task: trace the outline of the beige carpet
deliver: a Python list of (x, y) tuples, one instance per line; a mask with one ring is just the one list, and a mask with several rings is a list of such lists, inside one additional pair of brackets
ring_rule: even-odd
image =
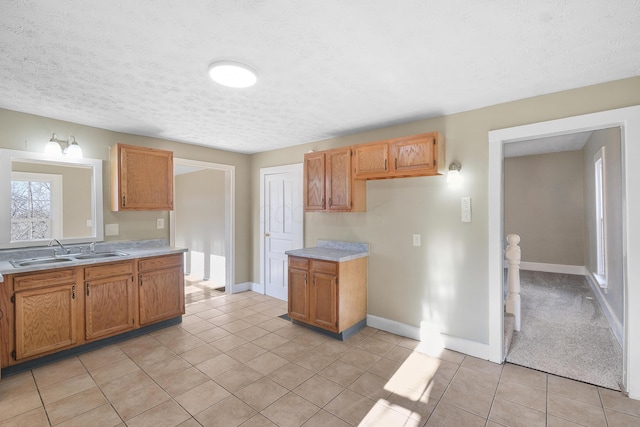
[(514, 333), (511, 349), (506, 359), (508, 362), (569, 378), (617, 390), (622, 380), (622, 349), (615, 338), (603, 313), (585, 277), (576, 275), (525, 271), (521, 271), (522, 324), (521, 331)]

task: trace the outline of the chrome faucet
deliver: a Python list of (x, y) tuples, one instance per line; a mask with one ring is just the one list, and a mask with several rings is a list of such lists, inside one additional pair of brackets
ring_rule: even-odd
[[(68, 254), (71, 252), (67, 249), (66, 249), (64, 245), (57, 239), (51, 239), (48, 244), (48, 246), (52, 246), (52, 245), (54, 242), (58, 244), (56, 245), (59, 245), (63, 251), (63, 254)], [(55, 254), (55, 248), (54, 250), (54, 256)]]
[(95, 247), (96, 243), (95, 241), (91, 243), (89, 247), (91, 253), (94, 253), (95, 251)]

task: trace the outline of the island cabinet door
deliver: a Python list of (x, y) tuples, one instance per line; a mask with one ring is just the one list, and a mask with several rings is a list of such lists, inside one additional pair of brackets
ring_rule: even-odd
[(294, 268), (289, 268), (288, 279), (288, 289), (289, 293), (288, 304), (288, 313), (291, 318), (305, 321), (309, 321), (309, 296), (308, 271)]
[(334, 332), (338, 332), (337, 306), (337, 277), (335, 274), (320, 272), (313, 272), (311, 291), (311, 322), (316, 325), (323, 328)]
[(156, 271), (151, 271), (139, 274), (139, 304), (140, 324), (144, 325), (158, 321), (175, 317), (184, 314), (184, 279), (182, 266), (175, 267)]
[(133, 278), (132, 274), (104, 279), (85, 282), (85, 327), (87, 340), (99, 338), (134, 329), (134, 309)]
[(76, 322), (77, 308), (76, 287), (75, 282), (56, 286), (16, 292), (15, 297), (15, 340), (16, 346), (14, 359), (19, 360), (46, 353), (74, 345), (76, 341)]

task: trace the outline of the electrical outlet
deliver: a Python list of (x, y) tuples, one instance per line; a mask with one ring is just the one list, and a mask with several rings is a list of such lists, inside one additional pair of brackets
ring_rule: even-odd
[(421, 235), (419, 234), (413, 234), (413, 246), (421, 246)]
[(86, 220), (86, 226), (88, 227), (92, 227), (93, 225), (92, 220), (88, 219), (90, 220)]
[(156, 220), (156, 228), (159, 229), (164, 229), (164, 219), (160, 218)]

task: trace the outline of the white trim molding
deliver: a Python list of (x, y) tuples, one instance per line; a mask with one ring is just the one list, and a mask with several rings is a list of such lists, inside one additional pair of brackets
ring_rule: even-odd
[(622, 222), (623, 236), (623, 272), (625, 292), (625, 301), (623, 325), (624, 336), (622, 377), (625, 389), (633, 399), (640, 399), (640, 364), (632, 362), (640, 360), (640, 310), (634, 309), (640, 305), (640, 221), (631, 219), (640, 218), (640, 192), (631, 189), (640, 181), (640, 170), (637, 166), (640, 161), (640, 106), (628, 107), (492, 131), (488, 132), (488, 163), (489, 167), (488, 210), (488, 241), (489, 325), (489, 338), (490, 360), (499, 363), (503, 355), (503, 277), (504, 227), (503, 204), (504, 191), (503, 184), (503, 151), (506, 144), (552, 136), (617, 127), (621, 128), (622, 170), (623, 218)]
[(458, 352), (482, 359), (489, 360), (489, 345), (459, 338), (435, 331), (435, 328), (431, 328), (427, 326), (417, 327), (392, 320), (368, 314), (366, 322), (368, 326), (401, 336), (413, 339), (419, 341), (418, 351), (427, 354), (438, 357), (442, 350), (446, 349)]
[[(174, 158), (174, 165), (180, 165), (206, 169), (219, 170), (224, 172), (225, 180), (224, 189), (225, 187), (225, 293), (232, 293), (235, 280), (235, 166), (223, 164), (186, 159), (178, 158)], [(170, 232), (170, 245), (175, 246), (175, 210), (169, 212)]]
[(519, 269), (523, 270), (556, 273), (578, 275), (587, 275), (587, 270), (585, 266), (567, 265), (544, 263), (522, 261)]

